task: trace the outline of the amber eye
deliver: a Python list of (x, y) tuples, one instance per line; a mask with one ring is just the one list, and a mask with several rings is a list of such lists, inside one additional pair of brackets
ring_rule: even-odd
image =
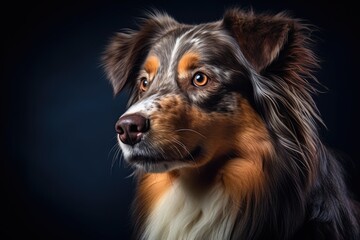
[(194, 76), (192, 80), (192, 82), (195, 86), (200, 87), (205, 86), (208, 82), (209, 79), (208, 76), (201, 72), (197, 72)]
[(141, 77), (140, 84), (140, 90), (143, 92), (147, 91), (149, 86), (149, 82), (147, 78), (143, 77), (142, 79)]

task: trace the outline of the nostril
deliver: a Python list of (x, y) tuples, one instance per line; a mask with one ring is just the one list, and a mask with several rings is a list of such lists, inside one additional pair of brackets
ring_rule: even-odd
[(130, 132), (141, 132), (141, 128), (140, 130), (139, 127), (140, 126), (133, 124), (131, 126), (130, 124), (129, 131)]
[(121, 134), (119, 135), (124, 134), (125, 131), (124, 130), (122, 125), (123, 125), (121, 121), (119, 120), (115, 125), (115, 129), (116, 133)]
[(143, 127), (143, 130), (141, 131), (145, 132), (149, 130), (150, 128), (150, 121), (151, 120), (147, 119), (146, 118), (145, 123)]

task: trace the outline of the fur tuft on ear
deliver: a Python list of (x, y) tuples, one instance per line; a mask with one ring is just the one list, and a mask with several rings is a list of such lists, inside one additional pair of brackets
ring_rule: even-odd
[(105, 51), (102, 58), (103, 66), (112, 85), (115, 94), (119, 93), (126, 85), (131, 84), (129, 80), (134, 78), (136, 73), (142, 62), (148, 53), (151, 45), (152, 45), (158, 40), (167, 32), (179, 25), (177, 22), (166, 14), (157, 12), (150, 14), (140, 25), (140, 29), (137, 31), (129, 30), (125, 32), (118, 33), (112, 38)]

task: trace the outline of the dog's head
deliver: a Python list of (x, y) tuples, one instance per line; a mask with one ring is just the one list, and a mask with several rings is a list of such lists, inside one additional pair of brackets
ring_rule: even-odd
[(187, 167), (198, 167), (214, 159), (236, 156), (268, 156), (273, 154), (274, 144), (282, 144), (285, 148), (298, 154), (309, 154), (313, 149), (298, 150), (303, 141), (310, 141), (302, 135), (315, 127), (311, 119), (305, 120), (307, 124), (299, 123), (307, 116), (318, 116), (309, 93), (313, 88), (303, 77), (310, 75), (311, 68), (317, 64), (311, 52), (306, 48), (307, 37), (304, 33), (306, 28), (297, 21), (290, 18), (284, 14), (272, 15), (257, 15), (251, 12), (244, 12), (235, 9), (226, 12), (222, 20), (215, 22), (197, 25), (180, 24), (165, 14), (155, 14), (144, 20), (139, 30), (125, 33), (118, 33), (112, 40), (103, 56), (104, 66), (116, 94), (125, 88), (129, 88), (131, 92), (128, 109), (120, 118), (116, 124), (118, 138), (125, 160), (152, 173)]

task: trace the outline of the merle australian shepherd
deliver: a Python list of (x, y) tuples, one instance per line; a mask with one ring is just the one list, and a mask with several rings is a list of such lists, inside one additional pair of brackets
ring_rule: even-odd
[(143, 20), (138, 30), (118, 33), (113, 37), (103, 56), (104, 68), (113, 86), (115, 94), (126, 88), (130, 90), (130, 97), (127, 111), (117, 120), (116, 127), (119, 144), (126, 162), (134, 166), (138, 182), (133, 212), (135, 223), (134, 238), (155, 240), (200, 239), (358, 239), (359, 235), (357, 204), (350, 199), (339, 163), (324, 145), (319, 137), (318, 126), (322, 123), (312, 95), (317, 92), (317, 82), (312, 73), (318, 66), (318, 61), (309, 45), (312, 41), (310, 27), (284, 13), (274, 14), (259, 14), (238, 9), (229, 9), (219, 21), (196, 25), (181, 24), (164, 13), (153, 13)]

